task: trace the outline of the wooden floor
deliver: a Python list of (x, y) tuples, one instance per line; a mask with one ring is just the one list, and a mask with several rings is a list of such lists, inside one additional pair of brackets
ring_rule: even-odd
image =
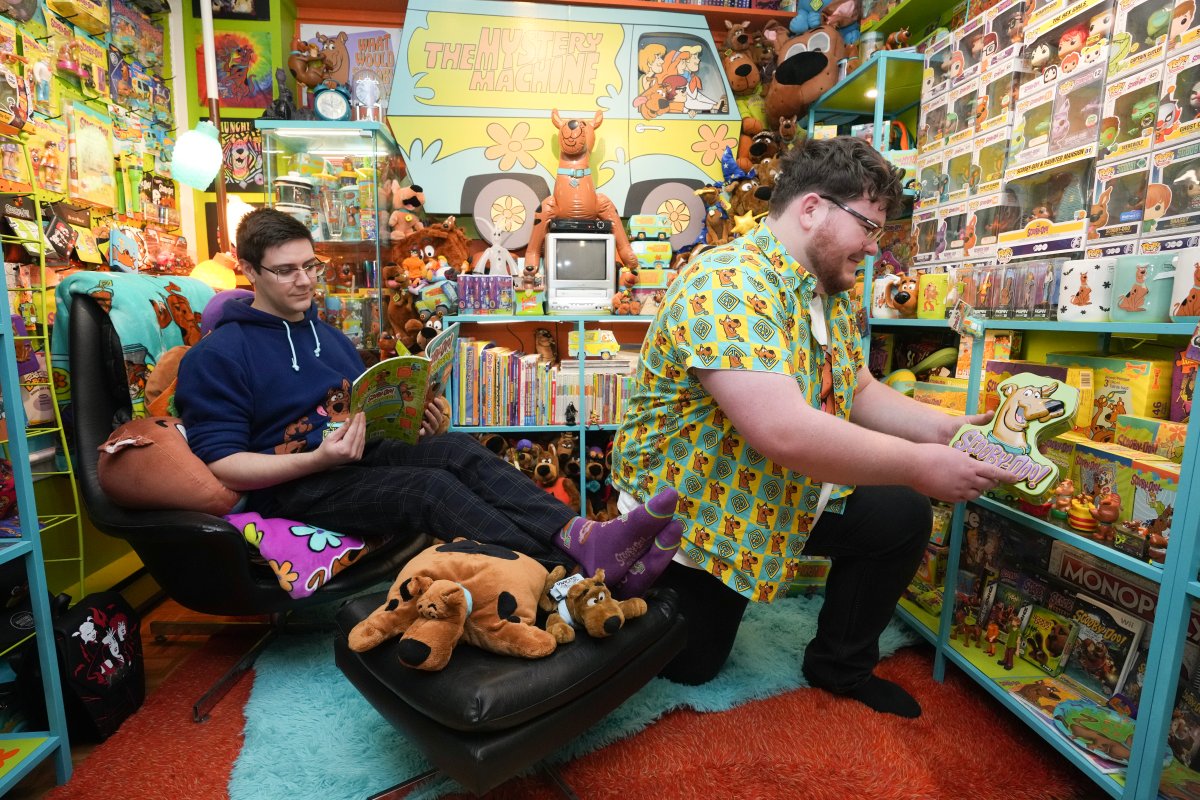
[[(208, 637), (204, 635), (172, 635), (163, 643), (156, 642), (150, 634), (150, 621), (196, 621), (211, 622), (225, 620), (247, 621), (254, 618), (213, 617), (189, 611), (170, 599), (165, 599), (144, 614), (141, 627), (147, 696), (154, 692), (166, 677), (204, 644)], [(55, 786), (55, 776), (52, 760), (46, 760), (4, 797), (9, 800), (33, 800), (41, 798)], [(72, 763), (77, 765), (91, 754), (96, 744), (71, 742)]]

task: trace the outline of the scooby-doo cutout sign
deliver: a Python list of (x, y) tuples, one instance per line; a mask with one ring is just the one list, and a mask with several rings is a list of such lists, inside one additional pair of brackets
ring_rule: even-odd
[(1035, 499), (1045, 494), (1058, 480), (1058, 467), (1040, 453), (1037, 444), (1041, 435), (1051, 436), (1068, 427), (1076, 412), (1079, 394), (1077, 388), (1028, 373), (1019, 373), (1001, 382), (996, 388), (1002, 400), (991, 422), (985, 425), (964, 425), (955, 435), (949, 444), (982, 462), (994, 464), (1008, 473), (1009, 481), (1015, 490)]

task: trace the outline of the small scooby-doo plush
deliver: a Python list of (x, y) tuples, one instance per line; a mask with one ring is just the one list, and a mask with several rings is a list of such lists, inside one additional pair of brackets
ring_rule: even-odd
[(363, 652), (399, 635), (398, 658), (406, 666), (430, 672), (444, 668), (459, 640), (492, 652), (526, 658), (544, 658), (557, 648), (555, 636), (535, 626), (538, 604), (550, 585), (547, 570), (532, 558), (503, 547), (460, 538), (455, 541), (430, 547), (413, 557), (402, 569), (388, 593), (386, 602), (353, 628), (347, 641), (354, 652)]
[(623, 627), (625, 620), (639, 617), (647, 613), (647, 603), (642, 597), (616, 601), (604, 582), (605, 574), (603, 569), (598, 569), (592, 577), (572, 576), (576, 581), (564, 589), (556, 584), (565, 577), (565, 567), (557, 566), (549, 575), (546, 592), (540, 600), (542, 610), (550, 612), (545, 625), (546, 630), (553, 635), (558, 644), (570, 643), (575, 639), (575, 628), (581, 628), (594, 638), (604, 638), (613, 635)]

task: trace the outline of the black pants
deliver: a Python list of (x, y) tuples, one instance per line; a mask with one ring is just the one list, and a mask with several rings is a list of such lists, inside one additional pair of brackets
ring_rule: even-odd
[(508, 547), (545, 563), (572, 566), (572, 560), (552, 545), (552, 539), (577, 513), (467, 434), (450, 433), (422, 438), (415, 446), (387, 440), (369, 444), (361, 461), (308, 476), (253, 494), (249, 508), (265, 516), (285, 517), (332, 530), (366, 538), (427, 533), (446, 540), (461, 536)]
[[(810, 684), (836, 692), (850, 691), (867, 679), (878, 661), (878, 638), (892, 617), (898, 599), (915, 572), (930, 536), (932, 521), (929, 499), (903, 486), (876, 487), (857, 487), (849, 499), (843, 514), (824, 514), (806, 542), (804, 554), (829, 556), (832, 560), (816, 634), (805, 650), (803, 671)], [(748, 601), (705, 571), (673, 563), (655, 585), (670, 587), (679, 594), (688, 629), (688, 643), (683, 651), (660, 674), (678, 683), (701, 684), (715, 678), (730, 654)]]

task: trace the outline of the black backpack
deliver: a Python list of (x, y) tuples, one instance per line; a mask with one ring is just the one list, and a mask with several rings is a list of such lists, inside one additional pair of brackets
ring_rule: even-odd
[[(53, 626), (60, 671), (64, 706), (71, 738), (90, 741), (102, 741), (112, 735), (126, 719), (140, 707), (145, 697), (145, 675), (140, 634), (140, 616), (118, 592), (101, 592), (88, 595), (72, 607), (55, 616)], [(31, 652), (25, 660), (22, 678), (37, 681), (36, 655)], [(35, 711), (35, 726), (45, 726), (44, 718), (39, 722)]]

